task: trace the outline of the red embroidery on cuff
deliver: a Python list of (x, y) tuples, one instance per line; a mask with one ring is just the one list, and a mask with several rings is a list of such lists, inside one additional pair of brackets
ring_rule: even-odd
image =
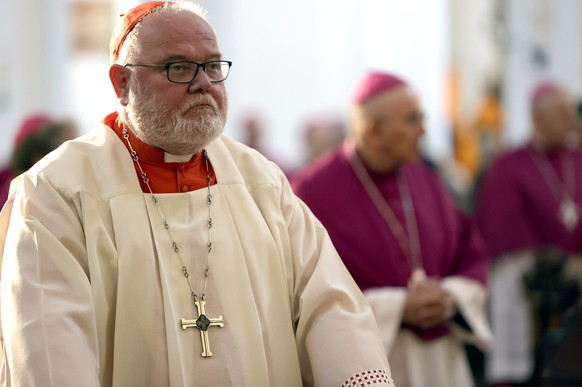
[(391, 385), (391, 382), (386, 374), (385, 370), (368, 370), (356, 374), (352, 376), (341, 385), (341, 387), (362, 387), (378, 383), (385, 383)]

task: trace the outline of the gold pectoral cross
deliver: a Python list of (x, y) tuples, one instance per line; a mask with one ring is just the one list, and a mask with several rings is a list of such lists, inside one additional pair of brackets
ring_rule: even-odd
[(201, 338), (202, 346), (202, 350), (201, 357), (211, 357), (212, 353), (210, 349), (209, 339), (207, 329), (210, 327), (215, 326), (224, 327), (224, 322), (221, 315), (217, 318), (208, 318), (205, 314), (205, 303), (204, 299), (199, 301), (195, 301), (194, 303), (197, 309), (198, 316), (196, 320), (187, 320), (183, 318), (181, 320), (181, 326), (183, 330), (193, 327), (199, 329)]

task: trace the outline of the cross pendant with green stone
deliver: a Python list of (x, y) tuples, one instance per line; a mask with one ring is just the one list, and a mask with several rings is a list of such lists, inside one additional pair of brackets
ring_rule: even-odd
[(187, 320), (183, 318), (181, 320), (181, 326), (183, 330), (193, 327), (198, 328), (200, 332), (202, 345), (202, 357), (211, 357), (212, 353), (210, 349), (209, 339), (207, 329), (213, 326), (224, 327), (224, 322), (221, 316), (214, 318), (210, 318), (206, 317), (205, 312), (205, 303), (204, 299), (199, 301), (195, 301), (194, 303), (197, 309), (198, 316), (196, 320)]

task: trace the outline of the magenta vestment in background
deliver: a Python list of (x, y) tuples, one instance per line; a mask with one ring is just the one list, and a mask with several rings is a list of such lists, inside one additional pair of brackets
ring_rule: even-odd
[[(579, 224), (572, 232), (568, 232), (557, 216), (559, 204), (540, 171), (536, 166), (532, 157), (534, 150), (530, 145), (506, 152), (498, 157), (484, 176), (478, 196), (476, 218), (489, 250), (494, 257), (507, 253), (528, 249), (535, 249), (543, 247), (556, 247), (570, 253), (582, 253), (582, 213)], [(566, 157), (573, 161), (575, 187), (574, 200), (580, 207), (582, 203), (582, 155), (581, 151), (562, 148), (553, 150), (545, 153), (553, 167), (563, 181), (562, 164), (562, 157)]]
[[(395, 286), (405, 287), (412, 271), (398, 243), (358, 179), (341, 148), (292, 178), (293, 190), (310, 208), (325, 226), (342, 258), (363, 291), (372, 287)], [(418, 161), (400, 169), (406, 175), (415, 209), (422, 254), (423, 266), (428, 276), (443, 277), (453, 275), (462, 275), (485, 284), (486, 276), (487, 258), (482, 241), (471, 221), (457, 209), (437, 175)], [(372, 174), (372, 178), (400, 221), (405, 222), (395, 174)]]
[[(335, 151), (325, 156), (314, 164), (292, 178), (292, 186), (297, 195), (306, 203), (327, 229), (335, 246), (348, 269), (362, 290), (380, 287), (406, 287), (411, 273), (411, 268), (396, 239), (369, 197), (365, 189), (352, 168), (344, 152), (344, 147), (340, 147)], [(450, 198), (448, 192), (436, 174), (418, 161), (402, 167), (399, 173), (405, 173), (409, 185), (415, 212), (421, 248), (423, 267), (429, 277), (465, 276), (485, 285), (488, 259), (482, 239), (471, 220), (456, 207)], [(401, 223), (405, 223), (397, 181), (395, 174), (378, 174), (367, 170)], [(424, 338), (433, 338), (444, 333), (442, 327), (431, 333), (425, 332)]]
[(9, 192), (10, 183), (15, 176), (9, 168), (5, 168), (0, 171), (0, 209), (2, 208), (7, 200)]

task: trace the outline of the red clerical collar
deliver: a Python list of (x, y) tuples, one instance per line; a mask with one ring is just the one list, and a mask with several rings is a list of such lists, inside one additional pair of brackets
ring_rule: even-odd
[[(165, 162), (165, 152), (158, 148), (153, 147), (141, 141), (130, 131), (129, 141), (139, 157), (140, 163), (148, 177), (150, 186), (154, 193), (168, 193), (187, 192), (207, 187), (206, 173), (206, 166), (201, 152), (194, 155), (190, 160), (183, 162)], [(128, 145), (122, 134), (123, 124), (118, 116), (118, 112), (114, 112), (107, 116), (102, 122), (106, 125), (113, 129), (130, 153)], [(142, 181), (140, 169), (133, 163), (143, 192), (149, 192), (147, 185)], [(211, 164), (209, 168), (211, 175), (211, 185), (216, 184), (216, 178)]]

